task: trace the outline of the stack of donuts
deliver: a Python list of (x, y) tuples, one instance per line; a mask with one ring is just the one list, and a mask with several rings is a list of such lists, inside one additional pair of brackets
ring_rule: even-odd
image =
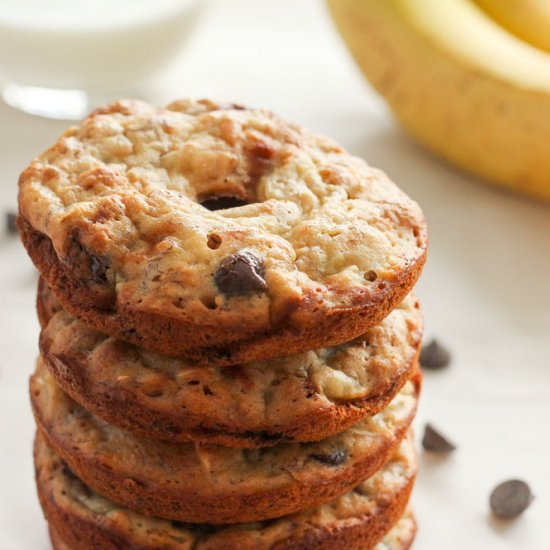
[(411, 291), (425, 262), (427, 243), (425, 220), (418, 206), (381, 173), (330, 141), (264, 111), (208, 101), (180, 100), (162, 109), (127, 99), (96, 110), (29, 165), (20, 177), (18, 226), (25, 246), (41, 276), (36, 304), (41, 325), (40, 354), (30, 382), (31, 400), (38, 428), (34, 451), (37, 489), (55, 549), (105, 549), (351, 549), (403, 550), (411, 546), (417, 526), (407, 502), (418, 470), (410, 428), (421, 387), (417, 359), (423, 329), (418, 303)]

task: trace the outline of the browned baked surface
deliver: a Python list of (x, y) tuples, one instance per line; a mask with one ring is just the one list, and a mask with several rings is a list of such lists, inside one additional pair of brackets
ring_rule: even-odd
[[(409, 550), (414, 540), (416, 532), (416, 524), (413, 514), (406, 512), (397, 522), (378, 544), (373, 547), (368, 547), (362, 542), (358, 545), (354, 543), (350, 543), (346, 541), (346, 546), (340, 545), (340, 548), (363, 550), (388, 550)], [(66, 544), (56, 530), (49, 526), (49, 532), (53, 550), (75, 550)], [(326, 542), (321, 543), (315, 548), (327, 548), (331, 550), (334, 548), (334, 542), (330, 535), (325, 538)], [(79, 538), (79, 548), (86, 550), (88, 546), (82, 547), (82, 537)], [(294, 544), (289, 548), (304, 548)], [(207, 548), (203, 545), (200, 545), (196, 548)], [(227, 546), (223, 546), (226, 550), (230, 550)], [(130, 545), (122, 548), (132, 548)], [(83, 544), (88, 544), (87, 539)], [(234, 548), (240, 549), (241, 545)], [(120, 544), (117, 549), (121, 549)], [(96, 550), (97, 546), (92, 546)]]
[(79, 481), (65, 464), (47, 446), (44, 439), (38, 435), (35, 445), (36, 480), (40, 500), (58, 550), (123, 550), (289, 550), (293, 549), (358, 550), (373, 548), (377, 550), (406, 550), (414, 538), (415, 524), (410, 512), (404, 512), (417, 469), (413, 446), (410, 441), (404, 441), (395, 454), (382, 470), (347, 493), (324, 505), (274, 520), (229, 526), (194, 525), (168, 521), (142, 515), (108, 501)]
[[(412, 288), (424, 263), (427, 245), (425, 221), (419, 208), (382, 173), (351, 156), (333, 142), (282, 121), (267, 111), (225, 108), (210, 102), (182, 101), (160, 110), (138, 101), (122, 101), (95, 112), (82, 123), (66, 132), (53, 147), (34, 160), (21, 176), (19, 199), (21, 236), (34, 262), (67, 310), (100, 331), (165, 354), (190, 357), (207, 364), (227, 364), (287, 354), (348, 341), (379, 322)], [(211, 211), (212, 198), (229, 196), (244, 201), (245, 205)]]
[(64, 542), (61, 537), (54, 528), (50, 525), (48, 525), (48, 530), (53, 550), (72, 550), (69, 545)]
[(409, 427), (416, 409), (417, 390), (412, 382), (408, 382), (386, 409), (373, 417), (368, 417), (342, 433), (318, 442), (281, 444), (261, 449), (240, 449), (194, 443), (175, 444), (138, 438), (95, 417), (74, 402), (56, 384), (46, 368), (40, 364), (31, 380), (31, 397), (37, 423), (51, 446), (70, 466), (83, 481), (108, 498), (145, 514), (191, 522), (227, 523), (253, 521), (276, 517), (319, 504), (344, 493), (361, 480), (373, 474), (390, 458)]
[[(391, 529), (381, 541), (372, 548), (372, 550), (410, 550), (416, 534), (416, 523), (413, 515), (406, 513)], [(49, 532), (53, 550), (78, 550), (68, 546), (61, 538), (54, 528), (49, 525)], [(345, 545), (341, 543), (340, 548), (345, 548), (348, 550), (369, 550), (369, 547), (363, 544), (362, 542), (357, 545), (346, 541)], [(322, 543), (315, 548), (326, 548), (332, 550), (334, 546), (330, 536), (325, 539), (327, 544)], [(304, 548), (294, 544), (289, 548)], [(78, 546), (84, 550), (89, 547)], [(206, 548), (200, 545), (196, 548)], [(98, 546), (91, 546), (96, 550)], [(237, 545), (236, 550), (242, 547)], [(79, 544), (82, 544), (80, 537)], [(116, 550), (120, 550), (120, 545)], [(89, 542), (86, 540), (85, 545)], [(121, 547), (124, 548), (132, 548), (130, 547)]]
[(68, 394), (85, 408), (109, 422), (145, 437), (174, 441), (194, 440), (238, 447), (253, 447), (271, 445), (281, 441), (307, 441), (323, 439), (340, 432), (366, 416), (376, 414), (390, 402), (413, 372), (422, 334), (422, 322), (417, 300), (409, 295), (384, 321), (352, 342), (283, 358), (254, 362), (231, 368), (218, 367), (198, 368), (192, 363), (150, 352), (92, 330), (60, 309), (44, 284), (40, 284), (38, 294), (38, 308), (45, 323), (40, 339), (42, 356), (55, 379)]

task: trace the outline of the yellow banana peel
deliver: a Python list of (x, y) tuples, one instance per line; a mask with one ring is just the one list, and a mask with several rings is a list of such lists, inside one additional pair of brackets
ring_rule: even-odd
[(452, 163), (496, 184), (550, 201), (550, 54), (525, 42), (504, 28), (471, 0), (327, 0), (334, 21), (359, 66), (376, 90), (384, 96), (395, 114), (407, 131), (428, 147)]

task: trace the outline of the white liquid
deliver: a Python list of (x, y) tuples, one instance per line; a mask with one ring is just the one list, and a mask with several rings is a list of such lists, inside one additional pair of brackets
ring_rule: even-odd
[(55, 88), (110, 89), (141, 83), (147, 80), (175, 56), (194, 22), (196, 9), (203, 0), (0, 0), (0, 75), (3, 79), (26, 85)]

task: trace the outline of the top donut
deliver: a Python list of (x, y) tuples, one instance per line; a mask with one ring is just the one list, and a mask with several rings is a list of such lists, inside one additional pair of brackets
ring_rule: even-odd
[(425, 259), (427, 244), (425, 221), (420, 208), (379, 171), (347, 153), (333, 141), (286, 122), (267, 111), (202, 101), (180, 100), (160, 109), (136, 100), (124, 100), (96, 110), (78, 126), (73, 127), (23, 171), (19, 184), (20, 231), (28, 253), (65, 308), (95, 329), (161, 353), (189, 358), (200, 364), (220, 365), (290, 354), (350, 340), (380, 321), (402, 300), (416, 282)]

